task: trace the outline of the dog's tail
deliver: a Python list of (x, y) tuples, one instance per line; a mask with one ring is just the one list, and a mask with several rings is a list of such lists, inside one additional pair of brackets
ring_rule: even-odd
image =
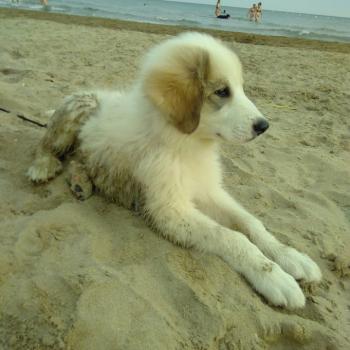
[(92, 93), (79, 93), (67, 97), (59, 108), (54, 111), (48, 123), (46, 131), (43, 138), (40, 143), (36, 153), (35, 159), (32, 165), (28, 170), (27, 175), (33, 182), (45, 182), (52, 178), (62, 170), (62, 166), (61, 161), (57, 158), (62, 156), (74, 147), (80, 130), (82, 126), (86, 121), (98, 108), (98, 100), (96, 95)]

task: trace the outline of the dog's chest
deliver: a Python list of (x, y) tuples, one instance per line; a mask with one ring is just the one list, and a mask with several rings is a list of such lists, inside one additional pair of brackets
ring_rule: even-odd
[(180, 179), (182, 185), (185, 192), (189, 194), (192, 199), (197, 199), (202, 197), (219, 183), (221, 182), (221, 178), (220, 165), (215, 158), (208, 155), (207, 157), (194, 158), (187, 161), (180, 165), (181, 166)]

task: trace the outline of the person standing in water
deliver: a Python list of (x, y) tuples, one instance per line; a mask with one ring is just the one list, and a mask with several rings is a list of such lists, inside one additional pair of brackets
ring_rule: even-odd
[(230, 18), (230, 15), (224, 10), (222, 15), (221, 13), (221, 5), (220, 0), (218, 0), (216, 5), (215, 12), (216, 17), (222, 19), (226, 19)]
[(47, 6), (48, 4), (48, 0), (40, 0), (40, 2), (43, 6)]
[(220, 0), (217, 0), (215, 11), (216, 18), (217, 17), (221, 15), (221, 5)]
[(263, 3), (259, 2), (257, 7), (256, 9), (255, 18), (255, 22), (259, 22), (262, 18), (262, 4)]
[(257, 8), (255, 2), (250, 9), (248, 11), (248, 16), (250, 21), (251, 21), (255, 20), (256, 16), (256, 12)]

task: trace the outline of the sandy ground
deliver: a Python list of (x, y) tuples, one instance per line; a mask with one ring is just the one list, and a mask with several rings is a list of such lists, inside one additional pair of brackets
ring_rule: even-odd
[[(328, 349), (350, 349), (350, 190), (350, 55), (325, 44), (316, 49), (235, 43), (227, 36), (228, 44), (238, 52), (244, 64), (247, 93), (272, 123), (268, 134), (251, 143), (240, 147), (223, 146), (226, 187), (281, 240), (309, 254), (322, 268), (324, 279), (318, 287), (304, 289), (308, 299), (305, 309), (294, 312), (272, 307), (256, 294), (241, 276), (233, 271), (219, 258), (175, 246), (149, 230), (140, 218), (96, 195), (84, 202), (76, 201), (70, 193), (63, 174), (47, 185), (32, 186), (24, 176), (44, 129), (20, 119), (11, 113), (0, 112), (0, 350), (58, 349), (87, 350), (240, 349)], [(47, 122), (43, 112), (56, 106), (64, 95), (81, 89), (128, 86), (135, 75), (141, 57), (148, 48), (167, 36), (163, 34), (77, 24), (67, 16), (63, 22), (33, 19), (31, 14), (17, 17), (0, 10), (0, 107), (21, 113), (39, 122)]]

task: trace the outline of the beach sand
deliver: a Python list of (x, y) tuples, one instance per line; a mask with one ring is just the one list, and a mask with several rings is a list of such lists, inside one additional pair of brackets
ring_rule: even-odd
[(0, 350), (60, 349), (81, 350), (248, 349), (300, 349), (333, 350), (350, 348), (350, 102), (350, 45), (216, 32), (237, 52), (244, 63), (246, 93), (270, 120), (271, 126), (267, 134), (248, 144), (237, 147), (225, 145), (222, 150), (226, 188), (251, 212), (255, 214), (278, 239), (310, 255), (320, 266), (324, 277), (319, 286), (303, 286), (307, 299), (306, 308), (293, 312), (268, 305), (239, 274), (233, 271), (219, 258), (176, 246), (151, 231), (140, 218), (97, 195), (84, 202), (76, 201), (68, 190), (64, 173), (48, 184), (34, 186), (27, 181), (25, 173), (31, 162), (35, 148), (45, 129), (15, 116), (17, 112), (41, 124), (48, 122), (44, 112), (56, 107), (65, 95), (80, 90), (131, 86), (142, 56), (153, 45), (183, 29), (117, 21), (1, 9), (0, 14), (0, 107), (12, 113), (0, 112)]

